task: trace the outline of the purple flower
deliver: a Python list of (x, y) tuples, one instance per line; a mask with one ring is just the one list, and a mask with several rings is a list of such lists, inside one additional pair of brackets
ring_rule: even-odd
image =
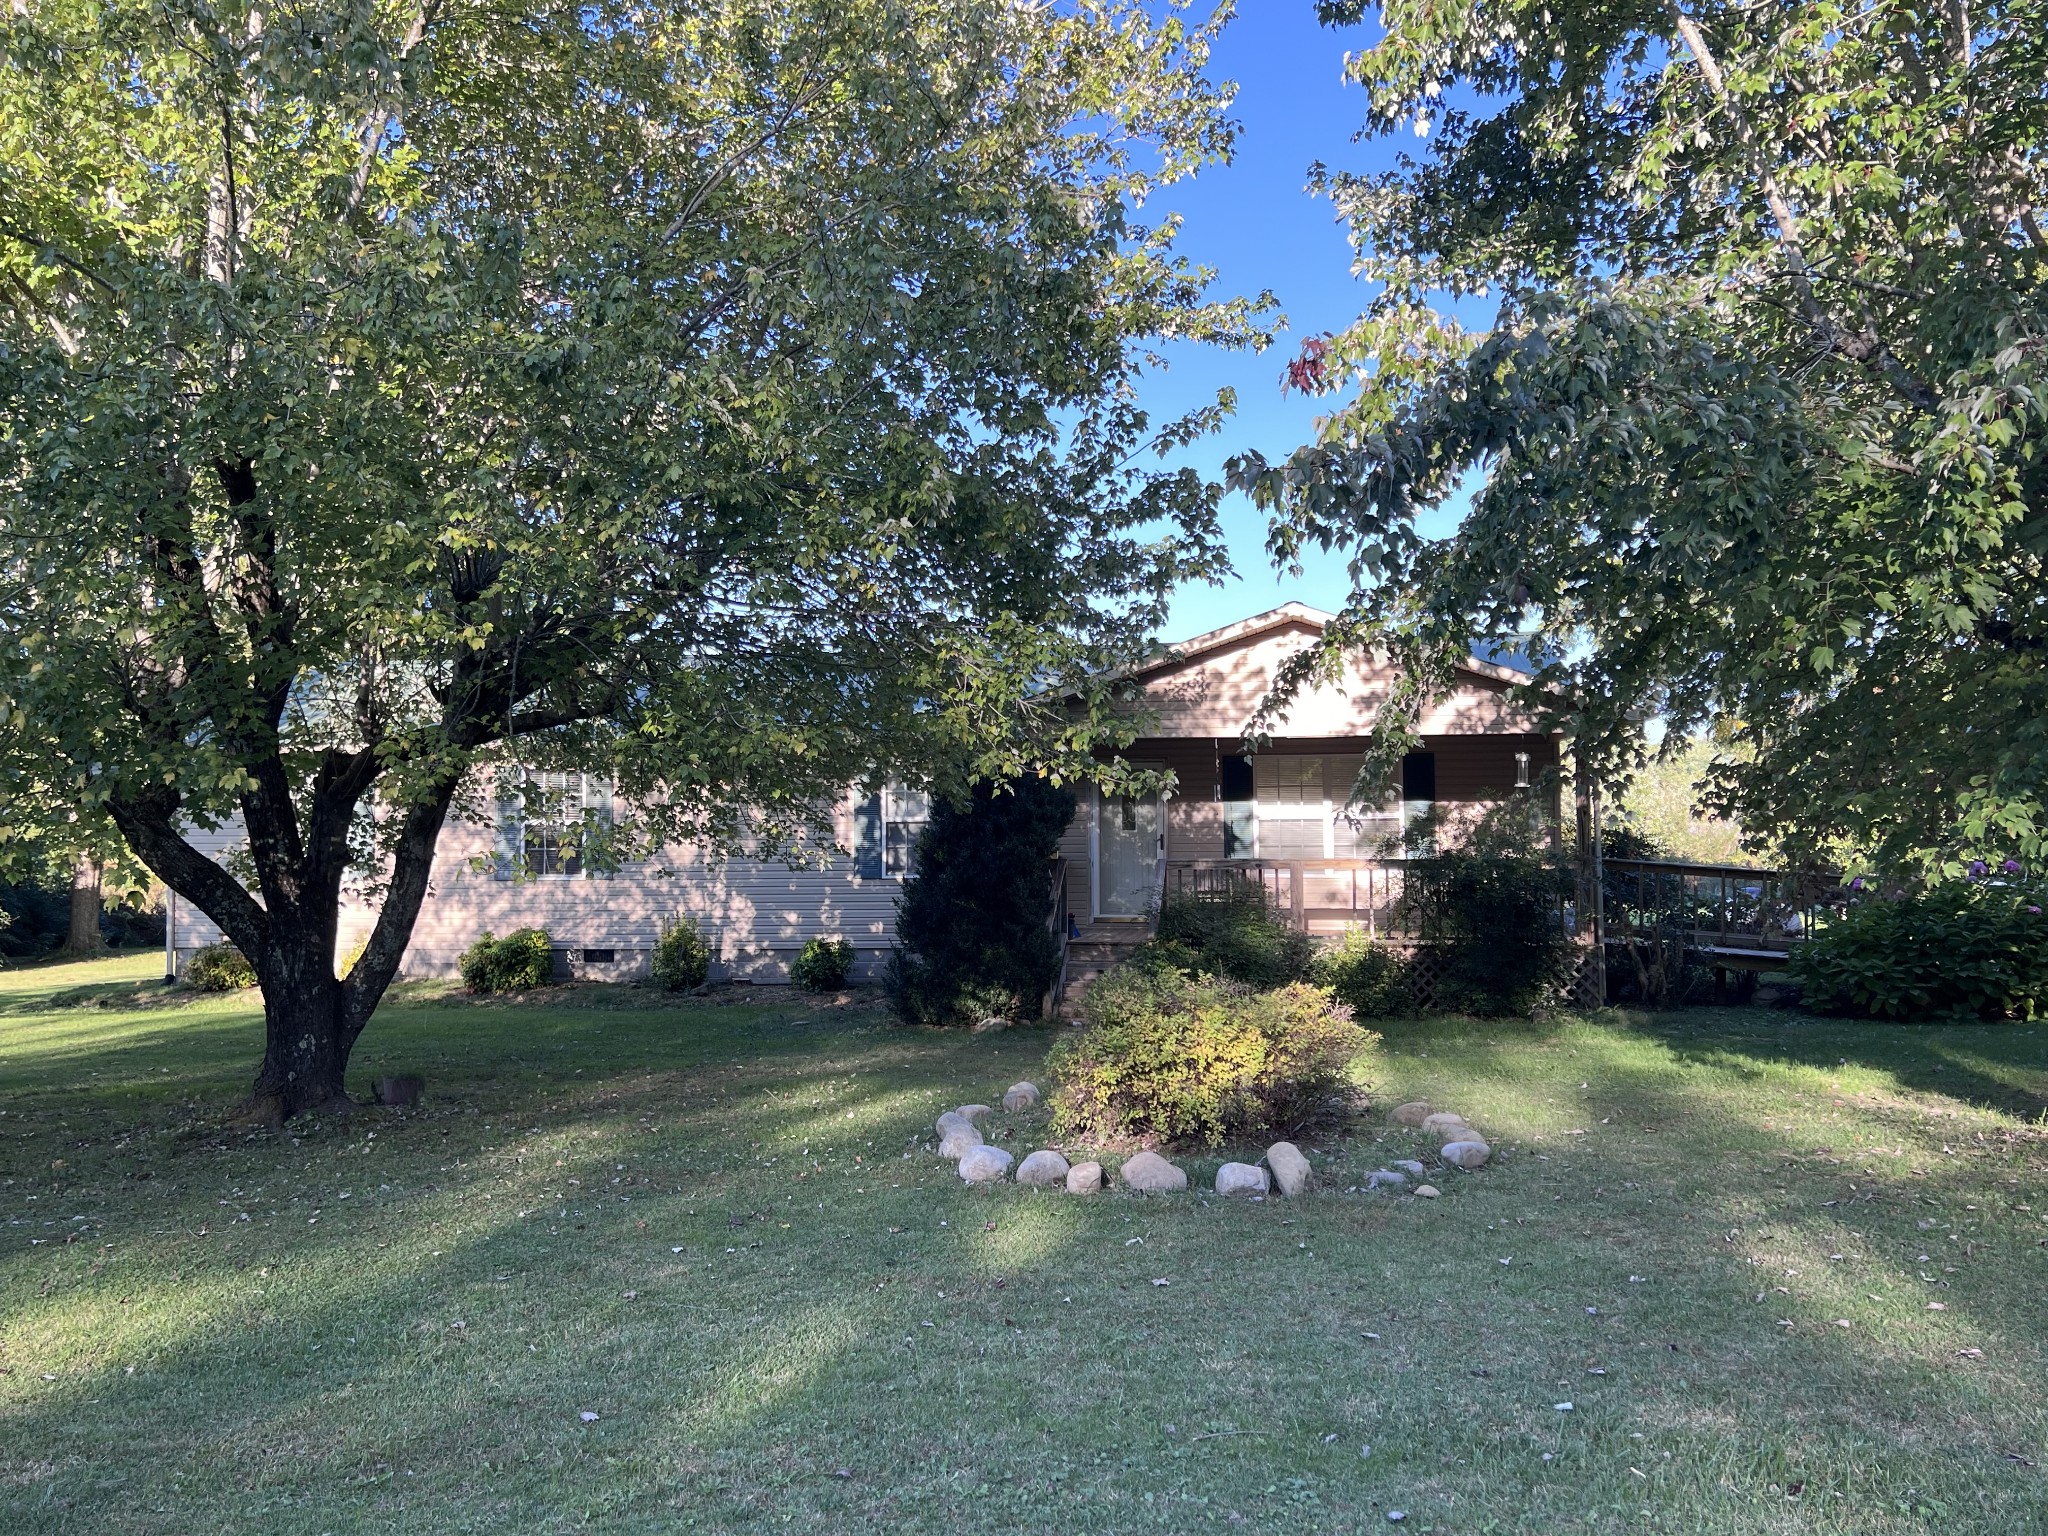
[(1967, 877), (1972, 880), (1976, 880), (1984, 878), (1988, 872), (1989, 865), (1981, 859), (1971, 861), (1967, 871)]
[(1864, 888), (1865, 882), (1863, 877), (1859, 875), (1853, 878), (1848, 888), (1853, 892), (1861, 892)]
[(2022, 869), (2021, 863), (2015, 859), (2009, 857), (2003, 861), (2002, 868), (2005, 874), (2019, 874)]
[(2043, 909), (2037, 905), (2030, 905), (2025, 909), (2031, 914), (2039, 915)]

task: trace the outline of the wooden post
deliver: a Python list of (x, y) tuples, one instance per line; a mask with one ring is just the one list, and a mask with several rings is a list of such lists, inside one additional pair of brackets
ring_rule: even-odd
[(1604, 875), (1601, 842), (1601, 809), (1597, 790), (1585, 753), (1574, 748), (1573, 781), (1578, 850), (1578, 896), (1576, 916), (1581, 942), (1590, 944), (1589, 967), (1595, 995), (1603, 1007), (1607, 996), (1604, 920)]

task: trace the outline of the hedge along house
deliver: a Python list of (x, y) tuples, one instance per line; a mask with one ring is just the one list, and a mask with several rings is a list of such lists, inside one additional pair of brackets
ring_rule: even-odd
[[(1508, 695), (1523, 673), (1475, 659), (1422, 721), (1423, 743), (1381, 805), (1346, 810), (1368, 732), (1393, 675), (1364, 657), (1353, 660), (1340, 681), (1301, 696), (1256, 756), (1246, 753), (1243, 736), (1285, 659), (1316, 639), (1328, 616), (1294, 603), (1181, 643), (1134, 673), (1143, 733), (1124, 754), (1133, 763), (1167, 770), (1170, 786), (1151, 797), (1104, 796), (1085, 789), (1063, 843), (1066, 908), (1091, 939), (1140, 937), (1163, 892), (1206, 889), (1226, 879), (1255, 879), (1304, 926), (1319, 932), (1386, 922), (1399, 862), (1380, 855), (1430, 810), (1454, 826), (1533, 789), (1555, 825), (1557, 740)], [(680, 918), (696, 922), (712, 942), (716, 979), (782, 983), (796, 954), (811, 937), (845, 938), (856, 948), (855, 977), (873, 978), (895, 944), (895, 903), (930, 807), (918, 790), (849, 795), (832, 810), (835, 848), (803, 868), (776, 859), (718, 858), (686, 846), (606, 875), (582, 869), (565, 834), (571, 821), (616, 813), (610, 784), (592, 775), (550, 775), (547, 818), (523, 817), (519, 796), (500, 800), (493, 825), (451, 822), (441, 836), (432, 881), (401, 970), (412, 977), (453, 975), (461, 954), (481, 933), (546, 928), (564, 976), (616, 980), (645, 974), (658, 937)], [(166, 943), (171, 969), (220, 934), (189, 902), (173, 897)], [(345, 909), (338, 947), (345, 956), (369, 929), (374, 910), (357, 902)], [(226, 828), (200, 844), (224, 858), (237, 836)]]

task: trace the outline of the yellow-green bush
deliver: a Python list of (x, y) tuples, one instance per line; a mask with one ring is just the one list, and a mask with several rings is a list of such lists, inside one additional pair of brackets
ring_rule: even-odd
[(1355, 1091), (1354, 1068), (1380, 1037), (1354, 1024), (1350, 1010), (1323, 988), (1298, 982), (1263, 992), (1220, 978), (1154, 966), (1123, 968), (1096, 981), (1083, 1000), (1084, 1027), (1053, 1047), (1047, 1069), (1057, 1083), (1052, 1099), (1054, 1129), (1060, 1136), (1095, 1142), (1141, 1141), (1214, 1147), (1226, 1141), (1302, 1133), (1340, 1113)]

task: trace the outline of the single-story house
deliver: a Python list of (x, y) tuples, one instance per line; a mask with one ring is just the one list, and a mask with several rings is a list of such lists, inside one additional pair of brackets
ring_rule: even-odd
[[(1062, 844), (1068, 911), (1082, 930), (1142, 920), (1164, 891), (1195, 889), (1225, 879), (1258, 878), (1303, 926), (1326, 931), (1383, 920), (1392, 899), (1386, 849), (1430, 809), (1452, 826), (1525, 791), (1554, 829), (1558, 740), (1509, 691), (1525, 674), (1475, 657), (1421, 720), (1422, 749), (1409, 756), (1383, 804), (1346, 814), (1365, 736), (1393, 676), (1384, 664), (1356, 656), (1340, 680), (1302, 695), (1254, 756), (1245, 753), (1244, 735), (1284, 660), (1316, 640), (1330, 616), (1295, 602), (1186, 641), (1134, 673), (1147, 732), (1123, 754), (1131, 763), (1169, 771), (1170, 787), (1149, 797), (1086, 793)], [(432, 881), (402, 968), (408, 977), (453, 975), (462, 951), (481, 933), (541, 926), (552, 936), (567, 975), (616, 980), (644, 974), (658, 936), (681, 916), (696, 921), (713, 941), (715, 978), (786, 982), (790, 962), (810, 937), (844, 937), (856, 946), (856, 976), (876, 975), (895, 941), (895, 903), (929, 804), (915, 789), (870, 795), (850, 792), (834, 813), (839, 851), (812, 867), (792, 868), (780, 860), (712, 857), (688, 847), (602, 877), (582, 871), (549, 826), (521, 824), (514, 801), (495, 827), (452, 822), (442, 835)], [(173, 968), (219, 932), (187, 902), (173, 897), (166, 945)], [(598, 778), (568, 774), (548, 786), (564, 803), (609, 812), (610, 787)], [(374, 913), (358, 905), (345, 912), (339, 944), (345, 954), (368, 931)], [(223, 829), (209, 851), (224, 854), (234, 834)]]

